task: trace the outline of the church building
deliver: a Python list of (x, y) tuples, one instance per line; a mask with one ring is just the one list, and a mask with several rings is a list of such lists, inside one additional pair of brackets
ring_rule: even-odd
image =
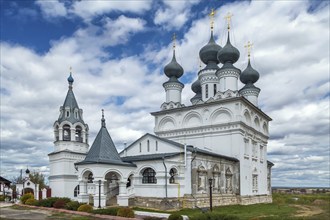
[[(259, 78), (259, 73), (251, 66), (250, 55), (251, 43), (247, 44), (248, 51), (247, 66), (243, 71), (234, 66), (241, 54), (230, 41), (230, 22), (228, 22), (227, 42), (223, 47), (217, 44), (213, 35), (213, 22), (211, 22), (211, 31), (208, 43), (200, 49), (199, 56), (205, 67), (197, 73), (197, 80), (190, 86), (195, 95), (191, 99), (191, 105), (185, 106), (181, 101), (181, 95), (184, 85), (179, 79), (185, 72), (176, 59), (175, 42), (173, 44), (173, 58), (164, 68), (164, 72), (168, 79), (163, 85), (166, 96), (165, 102), (161, 104), (160, 110), (151, 113), (155, 120), (154, 134), (146, 133), (119, 153), (107, 129), (103, 110), (98, 133), (90, 148), (88, 137), (89, 128), (83, 119), (83, 110), (79, 108), (73, 92), (73, 79), (71, 72), (68, 79), (69, 87), (64, 103), (60, 108), (60, 115), (54, 124), (54, 151), (49, 154), (50, 168), (49, 181), (53, 196), (68, 197), (82, 202), (93, 203), (96, 208), (112, 205), (145, 207), (162, 209), (208, 207), (210, 192), (214, 206), (234, 204), (250, 204), (271, 202), (271, 168), (273, 164), (267, 160), (267, 144), (269, 137), (268, 129), (271, 118), (258, 107), (259, 88), (254, 85)], [(244, 84), (243, 88), (238, 89), (238, 79)]]

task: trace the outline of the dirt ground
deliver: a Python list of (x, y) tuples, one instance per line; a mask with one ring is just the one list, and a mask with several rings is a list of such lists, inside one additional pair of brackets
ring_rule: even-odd
[(325, 211), (321, 208), (316, 206), (298, 205), (291, 205), (298, 208), (299, 209), (296, 215), (294, 216), (299, 217), (305, 217), (317, 215), (322, 213)]

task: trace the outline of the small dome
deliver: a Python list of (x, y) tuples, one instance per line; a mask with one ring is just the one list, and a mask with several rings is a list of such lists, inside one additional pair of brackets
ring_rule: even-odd
[(165, 73), (167, 77), (171, 78), (173, 77), (180, 78), (183, 74), (184, 71), (181, 65), (177, 63), (175, 55), (175, 51), (173, 51), (173, 57), (170, 63), (167, 64), (164, 68), (164, 73)]
[(27, 168), (25, 172), (27, 174), (31, 173), (30, 172), (28, 168)]
[(226, 45), (218, 52), (217, 57), (220, 62), (224, 64), (224, 63), (228, 62), (233, 63), (237, 62), (238, 58), (239, 60), (240, 53), (237, 48), (236, 48), (231, 44), (230, 39), (229, 33), (228, 31), (228, 36)]
[(74, 80), (71, 73), (70, 73), (69, 77), (67, 79), (70, 84), (71, 84), (75, 81)]
[(197, 79), (191, 86), (192, 91), (197, 94), (200, 93), (201, 93), (201, 84), (199, 80)]
[(200, 58), (204, 64), (208, 64), (210, 61), (215, 63), (218, 64), (219, 62), (217, 58), (217, 56), (218, 52), (223, 48), (217, 44), (214, 39), (213, 35), (213, 31), (212, 30), (210, 39), (208, 43), (203, 47), (201, 49), (199, 53)]
[(250, 59), (248, 62), (248, 65), (245, 70), (241, 73), (240, 77), (240, 81), (245, 84), (252, 84), (256, 82), (259, 78), (259, 73), (254, 69), (252, 67), (250, 63)]

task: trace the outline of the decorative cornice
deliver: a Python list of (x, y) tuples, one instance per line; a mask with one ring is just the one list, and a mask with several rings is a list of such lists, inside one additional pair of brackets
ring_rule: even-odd
[(182, 90), (184, 87), (184, 85), (182, 83), (178, 82), (165, 82), (163, 85), (163, 86), (166, 90), (171, 89), (176, 89), (182, 91)]
[(249, 88), (241, 89), (239, 92), (240, 95), (245, 96), (254, 96), (258, 97), (259, 93), (260, 93), (260, 89), (258, 88), (253, 87)]
[(219, 79), (225, 77), (234, 77), (238, 79), (240, 74), (240, 71), (236, 69), (221, 69), (217, 71), (216, 74), (216, 75)]
[(185, 105), (178, 102), (171, 102), (173, 101), (166, 103), (168, 102), (166, 102), (161, 105), (161, 109), (164, 110), (166, 110), (176, 108), (180, 108), (185, 107)]

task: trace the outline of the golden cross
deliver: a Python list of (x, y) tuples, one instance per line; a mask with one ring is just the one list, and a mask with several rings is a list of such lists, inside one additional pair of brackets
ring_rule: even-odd
[(176, 34), (174, 33), (172, 38), (173, 44), (173, 49), (175, 49), (176, 45), (175, 46), (176, 42)]
[(215, 12), (213, 8), (212, 7), (211, 12), (209, 15), (211, 20), (211, 30), (213, 30), (214, 26), (214, 20)]
[(246, 45), (243, 46), (246, 48), (247, 48), (248, 56), (248, 58), (250, 58), (251, 50), (253, 45), (249, 40)]
[(100, 110), (102, 111), (102, 118), (104, 118), (104, 109)]
[(224, 17), (227, 21), (227, 26), (228, 30), (230, 30), (230, 26), (231, 18), (233, 15), (233, 13), (232, 15), (229, 11), (225, 17)]
[(71, 74), (72, 70), (72, 67), (71, 66), (69, 68)]

